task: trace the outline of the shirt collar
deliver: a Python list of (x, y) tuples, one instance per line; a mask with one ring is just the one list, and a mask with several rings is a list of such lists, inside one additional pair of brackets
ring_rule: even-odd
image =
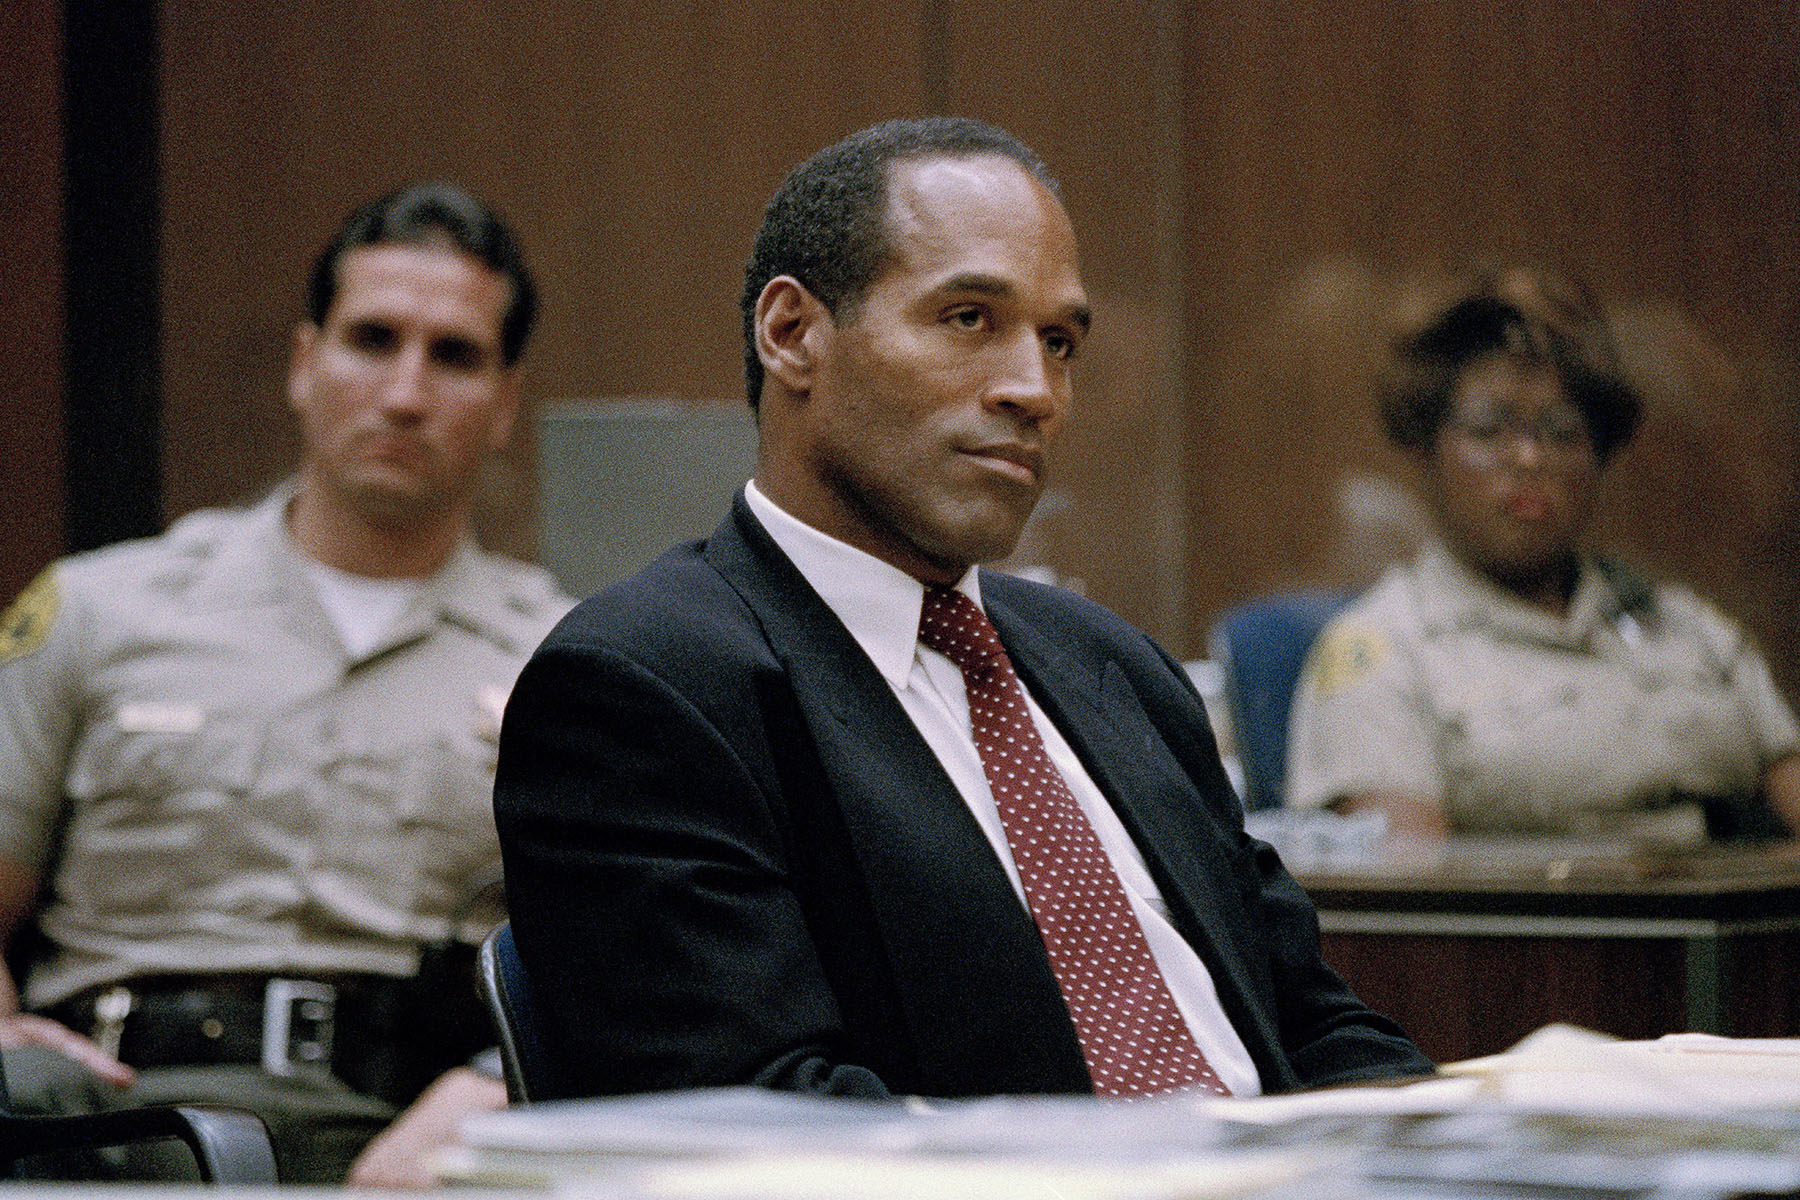
[[(805, 524), (768, 499), (751, 480), (745, 487), (745, 502), (773, 540), (836, 615), (892, 687), (905, 688), (917, 653), (917, 637), (924, 592), (923, 584), (898, 568)], [(972, 566), (955, 586), (980, 605), (979, 574)]]
[[(421, 587), (396, 622), (393, 639), (384, 640), (383, 648), (429, 633), (440, 621), (452, 621), (512, 653), (528, 653), (543, 636), (538, 613), (543, 609), (543, 598), (529, 589), (518, 572), (504, 569), (480, 551), (472, 536), (464, 534), (437, 572), (420, 580)], [(294, 595), (307, 597), (324, 629), (330, 627), (305, 568), (310, 560), (294, 538), (286, 516), (298, 485), (292, 476), (279, 483), (241, 518), (231, 522), (191, 602), (205, 606), (234, 607), (249, 603), (279, 603)]]
[(1442, 541), (1434, 538), (1423, 547), (1416, 561), (1427, 622), (1445, 630), (1485, 626), (1511, 640), (1569, 647), (1584, 647), (1613, 614), (1611, 589), (1590, 559), (1580, 560), (1577, 585), (1566, 614), (1558, 617), (1514, 597), (1456, 558)]

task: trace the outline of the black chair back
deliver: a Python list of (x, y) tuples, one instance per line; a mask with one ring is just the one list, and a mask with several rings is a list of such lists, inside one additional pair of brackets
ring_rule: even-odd
[(509, 1100), (512, 1104), (526, 1104), (544, 1093), (547, 1082), (554, 1077), (554, 1065), (542, 1038), (530, 980), (516, 950), (509, 922), (502, 922), (483, 941), (478, 956), (478, 980), (497, 1038)]
[(1222, 664), (1226, 698), (1245, 778), (1243, 802), (1247, 812), (1277, 807), (1282, 803), (1286, 772), (1288, 728), (1293, 695), (1310, 648), (1320, 631), (1352, 599), (1347, 593), (1324, 590), (1286, 592), (1247, 603), (1225, 613), (1210, 631), (1210, 654)]

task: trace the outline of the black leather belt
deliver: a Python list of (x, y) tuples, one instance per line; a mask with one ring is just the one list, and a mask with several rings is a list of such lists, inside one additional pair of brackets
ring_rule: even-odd
[(371, 974), (295, 977), (248, 973), (146, 976), (92, 988), (50, 1008), (47, 1014), (92, 1038), (127, 1064), (138, 1068), (253, 1063), (278, 1076), (330, 1072), (354, 1089), (403, 1106), (443, 1069), (457, 1062), (458, 1047), (427, 1046), (407, 1028), (426, 1018), (413, 980)]

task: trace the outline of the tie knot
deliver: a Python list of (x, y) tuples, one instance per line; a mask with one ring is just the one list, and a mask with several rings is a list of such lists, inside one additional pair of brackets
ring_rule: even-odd
[(995, 629), (976, 603), (958, 589), (934, 586), (926, 588), (920, 619), (919, 640), (925, 645), (942, 653), (967, 674), (984, 675), (996, 662), (1005, 660), (1005, 653)]

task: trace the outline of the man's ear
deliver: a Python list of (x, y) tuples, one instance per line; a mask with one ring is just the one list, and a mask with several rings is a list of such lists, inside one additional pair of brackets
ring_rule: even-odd
[(311, 372), (320, 329), (309, 321), (300, 321), (294, 328), (286, 388), (289, 407), (297, 413), (302, 413), (311, 396)]
[(783, 275), (770, 279), (759, 295), (755, 310), (756, 349), (766, 375), (778, 381), (793, 394), (807, 394), (827, 339), (835, 333), (835, 325), (827, 307), (793, 276)]

